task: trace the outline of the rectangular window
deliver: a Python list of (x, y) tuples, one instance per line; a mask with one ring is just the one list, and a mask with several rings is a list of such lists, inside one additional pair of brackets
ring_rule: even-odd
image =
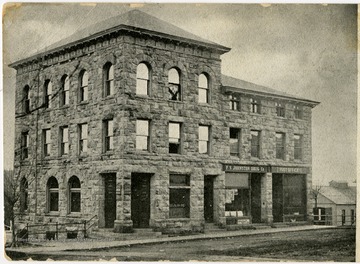
[(260, 101), (257, 99), (252, 98), (250, 99), (251, 103), (251, 111), (252, 113), (256, 113), (260, 114)]
[(28, 158), (29, 142), (29, 135), (28, 130), (27, 132), (23, 132), (21, 135), (21, 157), (22, 159), (26, 159)]
[(251, 131), (251, 156), (259, 158), (260, 156), (260, 131), (252, 130)]
[(67, 77), (63, 80), (63, 84), (61, 96), (61, 106), (68, 105), (69, 103), (69, 90), (70, 82), (68, 77)]
[(169, 153), (175, 153), (180, 154), (181, 152), (181, 123), (169, 122)]
[(239, 156), (240, 150), (240, 129), (236, 128), (230, 128), (230, 155), (233, 156)]
[(58, 189), (55, 189), (53, 188), (49, 190), (49, 197), (50, 201), (49, 206), (49, 211), (52, 212), (57, 212), (59, 209), (58, 205), (59, 203), (59, 194)]
[(190, 216), (190, 175), (181, 175), (175, 174), (170, 176), (170, 184), (169, 186), (170, 190), (170, 194), (169, 201), (170, 199), (169, 212), (169, 218), (189, 218)]
[(355, 222), (355, 210), (353, 209), (351, 209), (351, 224), (352, 226)]
[(301, 160), (302, 160), (302, 136), (300, 135), (295, 134), (294, 137), (294, 159)]
[(279, 102), (275, 103), (276, 107), (276, 112), (277, 116), (281, 117), (285, 117), (285, 108), (283, 104), (281, 103), (277, 103)]
[(210, 131), (210, 127), (208, 126), (203, 125), (199, 125), (199, 144), (198, 142), (199, 153), (204, 154), (209, 154), (210, 148), (210, 136), (209, 138)]
[(294, 107), (294, 115), (296, 119), (302, 119), (303, 114), (302, 113), (302, 108), (300, 106), (296, 105)]
[(44, 103), (46, 108), (51, 108), (51, 104), (52, 90), (52, 84), (49, 80), (49, 82), (47, 82), (47, 84), (45, 88)]
[(149, 126), (150, 121), (148, 120), (140, 120), (140, 119), (136, 121), (136, 149), (141, 150), (149, 150), (149, 145), (150, 147), (149, 141), (150, 137), (149, 136), (150, 133)]
[(346, 221), (346, 214), (345, 209), (343, 209), (341, 215), (342, 225), (345, 225)]
[(80, 124), (79, 127), (79, 152), (80, 154), (88, 152), (87, 151), (88, 133), (88, 124), (84, 123), (86, 124)]
[(276, 133), (276, 158), (279, 159), (285, 159), (285, 134), (283, 133)]
[(69, 153), (69, 134), (68, 127), (66, 126), (60, 128), (60, 141), (61, 139), (60, 148), (60, 155), (65, 155)]
[(229, 102), (229, 106), (231, 110), (240, 110), (240, 97), (237, 95), (235, 94), (233, 94), (229, 96), (230, 101)]
[(43, 132), (43, 152), (44, 156), (50, 156), (51, 150), (51, 130), (49, 129), (44, 129)]
[(103, 124), (104, 132), (104, 152), (113, 150), (113, 121), (112, 119), (110, 120), (104, 120)]

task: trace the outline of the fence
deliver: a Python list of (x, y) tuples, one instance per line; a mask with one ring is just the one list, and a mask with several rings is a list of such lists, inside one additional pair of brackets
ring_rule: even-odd
[(88, 220), (84, 220), (79, 222), (65, 223), (60, 223), (34, 224), (29, 224), (27, 223), (25, 228), (18, 230), (17, 237), (17, 241), (28, 241), (29, 236), (44, 235), (47, 240), (58, 240), (61, 233), (66, 233), (66, 237), (70, 239), (77, 238), (79, 232), (83, 234), (84, 239), (88, 237), (88, 232), (95, 223), (95, 222), (90, 223), (98, 215), (95, 215)]
[(327, 225), (346, 226), (344, 225), (350, 226), (354, 226), (356, 223), (356, 216), (351, 214), (342, 214), (338, 215), (326, 214), (314, 214), (314, 224), (317, 225)]

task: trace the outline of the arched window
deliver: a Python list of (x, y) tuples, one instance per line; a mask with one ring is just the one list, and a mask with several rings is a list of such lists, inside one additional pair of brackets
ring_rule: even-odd
[(114, 94), (114, 68), (112, 64), (108, 62), (108, 63), (105, 64), (104, 69), (104, 97), (109, 96)]
[(72, 212), (80, 212), (81, 208), (81, 185), (79, 180), (78, 177), (74, 176), (72, 176), (69, 180), (68, 185), (69, 183), (69, 211)]
[(44, 104), (46, 108), (51, 108), (51, 104), (52, 90), (52, 82), (50, 80), (46, 80), (45, 82), (44, 93)]
[(80, 102), (87, 101), (88, 99), (88, 74), (86, 70), (83, 70), (80, 75)]
[(60, 106), (68, 105), (69, 103), (69, 89), (70, 85), (69, 78), (67, 75), (64, 75), (61, 80), (61, 89), (60, 102)]
[(47, 192), (48, 202), (47, 200), (48, 211), (51, 212), (56, 211), (56, 213), (59, 209), (59, 187), (58, 182), (56, 178), (52, 176), (52, 177), (49, 178), (47, 184)]
[(180, 75), (178, 70), (174, 68), (171, 68), (168, 73), (168, 83), (169, 87), (168, 88), (169, 100), (180, 101), (181, 99), (180, 79)]
[(30, 88), (27, 84), (24, 88), (23, 93), (24, 93), (23, 96), (23, 110), (25, 113), (29, 113), (30, 111)]
[(148, 66), (144, 63), (140, 63), (137, 67), (137, 74), (136, 79), (137, 77), (136, 90), (136, 94), (145, 95), (149, 95), (149, 70)]
[(198, 100), (199, 103), (208, 103), (209, 101), (209, 86), (208, 77), (204, 74), (203, 73), (199, 75), (199, 79), (198, 86), (199, 89)]
[(25, 212), (28, 208), (28, 182), (24, 176), (21, 180), (20, 185), (20, 195), (19, 199), (20, 205), (20, 212)]

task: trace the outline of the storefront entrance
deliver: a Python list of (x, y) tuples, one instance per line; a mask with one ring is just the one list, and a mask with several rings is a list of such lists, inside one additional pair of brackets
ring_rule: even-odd
[(251, 211), (252, 223), (260, 223), (261, 221), (261, 180), (262, 174), (251, 174)]
[(145, 228), (149, 227), (150, 213), (150, 182), (151, 174), (141, 173), (132, 173), (131, 178), (131, 218), (133, 222), (133, 228)]

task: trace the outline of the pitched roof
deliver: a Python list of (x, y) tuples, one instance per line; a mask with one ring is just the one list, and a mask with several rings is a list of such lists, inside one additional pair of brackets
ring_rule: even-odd
[(332, 201), (336, 204), (355, 204), (356, 202), (356, 190), (355, 192), (350, 188), (336, 188), (329, 186), (322, 186), (320, 190), (319, 191), (321, 195)]
[(163, 37), (166, 37), (199, 45), (203, 45), (227, 52), (231, 49), (229, 48), (205, 39), (184, 30), (180, 28), (162, 20), (136, 9), (91, 25), (83, 29), (77, 31), (73, 34), (63, 39), (48, 46), (42, 50), (29, 57), (28, 58), (53, 51), (66, 46), (70, 46), (78, 42), (96, 37), (119, 30), (124, 29), (132, 31), (139, 31)]
[(230, 88), (231, 91), (239, 91), (253, 93), (258, 93), (264, 95), (273, 95), (289, 99), (294, 99), (302, 101), (305, 101), (314, 105), (316, 105), (320, 103), (315, 101), (314, 101), (304, 98), (296, 96), (283, 92), (267, 87), (259, 85), (239, 79), (232, 77), (224, 75), (222, 75), (222, 86), (226, 88)]

